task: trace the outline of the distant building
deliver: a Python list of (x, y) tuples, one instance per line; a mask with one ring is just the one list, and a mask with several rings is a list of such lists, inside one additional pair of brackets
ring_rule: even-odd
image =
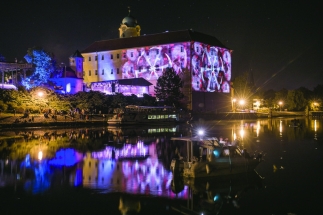
[(69, 66), (63, 65), (61, 66), (61, 70), (57, 72), (52, 74), (50, 79), (49, 80), (52, 86), (52, 87), (56, 92), (64, 94), (74, 94), (76, 93), (84, 90), (83, 87), (84, 87), (83, 82), (82, 74), (83, 68), (83, 58), (80, 52), (77, 50), (69, 59)]
[[(146, 93), (154, 96), (154, 88), (158, 79), (167, 67), (172, 67), (182, 79), (184, 83), (183, 92), (185, 96), (190, 110), (213, 111), (225, 111), (231, 109), (230, 80), (231, 82), (231, 50), (226, 47), (215, 37), (191, 30), (184, 30), (172, 32), (166, 32), (150, 35), (144, 35), (140, 36), (141, 29), (136, 20), (130, 13), (123, 19), (119, 29), (119, 38), (115, 39), (96, 41), (80, 52), (79, 57), (70, 59), (70, 65), (74, 65), (77, 76), (79, 79), (81, 71), (83, 76), (84, 89), (98, 90), (110, 94), (115, 92), (112, 86), (120, 86), (121, 80), (136, 79), (144, 79), (152, 84), (145, 92), (140, 85), (123, 85), (124, 92), (121, 88), (118, 88), (119, 92), (127, 94), (129, 93), (141, 96)], [(79, 60), (83, 60), (83, 65), (79, 64)]]

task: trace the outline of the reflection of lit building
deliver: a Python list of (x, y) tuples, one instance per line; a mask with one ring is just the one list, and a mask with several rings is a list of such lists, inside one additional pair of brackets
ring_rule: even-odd
[[(118, 92), (127, 94), (141, 96), (145, 93), (154, 95), (154, 88), (159, 78), (167, 67), (172, 67), (176, 72), (184, 81), (183, 93), (188, 97), (188, 108), (198, 110), (202, 108), (205, 110), (229, 110), (230, 98), (231, 64), (231, 51), (227, 48), (218, 40), (214, 37), (191, 30), (185, 30), (173, 32), (166, 32), (150, 35), (146, 35), (140, 36), (141, 29), (136, 19), (129, 15), (123, 19), (119, 29), (121, 38), (108, 40), (96, 41), (80, 52), (83, 59), (83, 72), (84, 86), (92, 90), (96, 90), (111, 94)], [(143, 79), (152, 84), (151, 87), (135, 84), (122, 84), (122, 81), (128, 79)]]
[[(172, 173), (164, 168), (163, 163), (159, 161), (156, 149), (156, 143), (153, 143), (148, 146), (144, 145), (140, 140), (137, 144), (125, 144), (123, 148), (119, 149), (115, 149), (114, 147), (108, 147), (104, 150), (99, 152), (94, 152), (86, 157), (91, 157), (91, 159), (85, 159), (83, 168), (84, 178), (84, 185), (111, 190), (116, 190), (129, 193), (145, 194), (149, 193), (155, 195), (162, 196), (175, 197), (175, 194), (170, 189), (172, 177)], [(92, 183), (87, 178), (90, 176), (95, 178), (97, 174), (97, 180)], [(98, 166), (89, 168), (89, 162), (96, 162)], [(186, 190), (177, 196), (179, 197), (186, 197), (187, 193)], [(141, 157), (149, 153), (149, 157), (145, 159), (135, 159)], [(117, 160), (122, 158), (123, 161)], [(115, 159), (113, 159), (113, 155), (115, 155)], [(127, 159), (123, 159), (125, 156)]]
[(92, 187), (92, 185), (95, 185), (98, 180), (98, 166), (99, 160), (91, 156), (91, 153), (86, 153), (86, 156), (84, 157), (83, 164), (83, 185), (86, 187)]

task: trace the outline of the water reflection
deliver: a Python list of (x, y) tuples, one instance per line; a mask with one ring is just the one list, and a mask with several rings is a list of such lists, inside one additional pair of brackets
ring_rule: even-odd
[(230, 176), (219, 178), (206, 178), (188, 179), (184, 180), (179, 177), (173, 178), (172, 185), (172, 190), (177, 193), (187, 187), (188, 191), (188, 197), (185, 205), (176, 206), (172, 209), (179, 212), (182, 214), (202, 214), (206, 215), (209, 214), (218, 214), (222, 210), (234, 210), (240, 208), (240, 200), (247, 191), (251, 189), (258, 189), (262, 188), (263, 184), (263, 178), (259, 176), (256, 172), (252, 172), (249, 174), (242, 174)]
[[(0, 139), (0, 187), (14, 187), (13, 192), (21, 188), (27, 193), (32, 194), (44, 193), (65, 186), (86, 188), (102, 194), (118, 192), (135, 196), (144, 195), (184, 201), (184, 207), (189, 210), (201, 210), (213, 213), (218, 209), (225, 211), (224, 202), (232, 208), (239, 209), (241, 205), (240, 201), (243, 197), (246, 189), (258, 187), (259, 183), (244, 177), (238, 177), (243, 181), (230, 179), (220, 183), (212, 180), (204, 181), (186, 181), (175, 179), (170, 171), (170, 163), (176, 152), (185, 157), (187, 148), (169, 139), (174, 136), (192, 135), (188, 126), (176, 126), (147, 128), (138, 126), (122, 128), (116, 127), (86, 128), (40, 129), (1, 131), (1, 136), (6, 138)], [(208, 135), (227, 138), (231, 141), (238, 139), (249, 152), (267, 152), (266, 162), (262, 163), (259, 167), (261, 173), (269, 174), (269, 179), (274, 173), (277, 178), (282, 178), (283, 171), (287, 172), (299, 168), (292, 166), (297, 149), (304, 151), (303, 145), (313, 143), (321, 143), (322, 133), (321, 119), (298, 118), (303, 127), (291, 127), (291, 119), (271, 119), (245, 120), (221, 122), (216, 121), (203, 123), (195, 122), (194, 127), (206, 127)], [(126, 213), (125, 205), (129, 202), (125, 196), (120, 202), (118, 197), (120, 213)], [(134, 203), (134, 212), (138, 209), (138, 203)], [(273, 174), (273, 164), (278, 167)], [(180, 209), (173, 207), (175, 212)], [(145, 206), (141, 204), (141, 209)]]

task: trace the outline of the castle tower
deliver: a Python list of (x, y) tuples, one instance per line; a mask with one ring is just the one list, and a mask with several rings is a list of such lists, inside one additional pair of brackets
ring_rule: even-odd
[(69, 62), (70, 66), (76, 73), (77, 78), (83, 78), (83, 57), (79, 51), (77, 50), (71, 57), (70, 55)]
[(119, 32), (119, 36), (120, 38), (135, 37), (140, 36), (140, 31), (141, 29), (137, 22), (136, 18), (130, 15), (130, 9), (129, 7), (129, 12), (128, 16), (127, 16), (123, 19), (121, 24), (120, 25)]

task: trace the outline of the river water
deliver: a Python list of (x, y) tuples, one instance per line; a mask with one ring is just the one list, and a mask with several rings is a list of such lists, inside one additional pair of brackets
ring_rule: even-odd
[[(142, 126), (118, 128), (112, 127), (103, 127), (81, 128), (76, 127), (60, 128), (38, 128), (2, 130), (0, 134), (0, 214), (167, 214), (322, 214), (323, 205), (321, 193), (323, 189), (322, 177), (323, 151), (323, 119), (298, 118), (296, 124), (292, 122), (293, 118), (275, 118), (271, 119), (219, 121), (201, 121), (188, 125), (146, 127)], [(170, 163), (176, 151), (185, 157), (186, 147), (180, 143), (171, 141), (170, 137), (179, 136), (195, 135), (198, 129), (205, 129), (205, 135), (226, 138), (230, 141), (239, 137), (241, 146), (251, 153), (263, 153), (265, 160), (256, 167), (257, 174), (244, 174), (223, 179), (214, 178), (186, 181), (174, 177), (170, 171)]]

